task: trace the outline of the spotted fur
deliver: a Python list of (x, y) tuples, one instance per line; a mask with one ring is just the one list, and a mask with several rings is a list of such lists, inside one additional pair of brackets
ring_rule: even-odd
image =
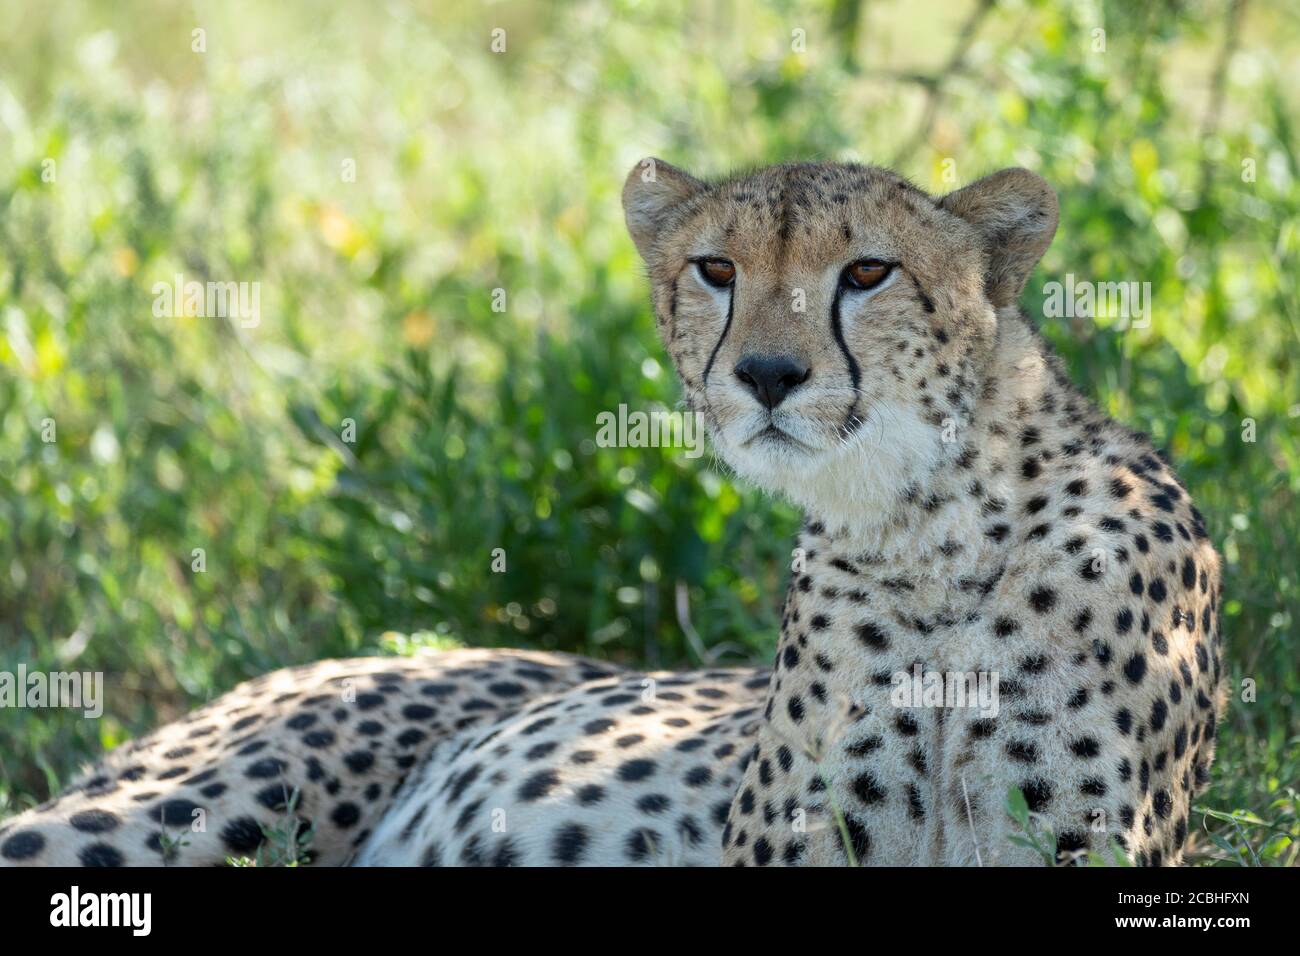
[(520, 709), (529, 699), (616, 673), (616, 668), (561, 654), (514, 651), (463, 650), (416, 658), (364, 658), (324, 662), (275, 672), (242, 685), (191, 715), (111, 754), (52, 801), (0, 824), (0, 865), (214, 865), (277, 850), (267, 832), (312, 830), (305, 862), (334, 866), (350, 861), (386, 813), (402, 781), (444, 741)]
[[(1056, 198), (1039, 177), (1009, 169), (936, 200), (886, 169), (834, 164), (783, 166), (708, 184), (655, 159), (634, 168), (623, 193), (629, 229), (648, 267), (659, 330), (681, 378), (687, 404), (702, 414), (721, 458), (741, 476), (805, 508), (773, 669), (640, 674), (562, 654), (466, 650), (427, 657), (326, 662), (265, 676), (108, 758), (59, 798), (0, 826), (0, 864), (212, 864), (265, 849), (270, 829), (312, 828), (309, 863), (384, 865), (634, 865), (1019, 864), (1041, 862), (1014, 838), (1007, 793), (1019, 789), (1062, 863), (1115, 847), (1141, 865), (1179, 863), (1188, 834), (1191, 799), (1207, 782), (1222, 702), (1219, 560), (1186, 490), (1147, 439), (1109, 420), (1080, 394), (1015, 302), (1057, 227)], [(997, 715), (961, 706), (901, 706), (894, 694), (914, 671), (998, 676)], [(846, 268), (864, 260), (888, 275), (869, 289), (846, 282)]]

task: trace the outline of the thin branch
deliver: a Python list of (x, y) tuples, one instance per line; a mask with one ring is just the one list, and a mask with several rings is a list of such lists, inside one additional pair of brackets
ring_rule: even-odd
[(896, 154), (892, 165), (897, 166), (927, 140), (938, 115), (938, 111), (945, 93), (943, 85), (948, 78), (964, 69), (966, 58), (984, 21), (996, 6), (996, 0), (980, 0), (961, 27), (955, 44), (946, 63), (931, 80), (923, 84), (926, 90), (926, 98), (921, 120), (917, 128)]
[(1204, 152), (1205, 144), (1217, 134), (1221, 118), (1229, 64), (1238, 44), (1240, 33), (1240, 26), (1248, 0), (1230, 0), (1224, 37), (1212, 75), (1210, 98), (1200, 137), (1203, 152), (1200, 169), (1199, 200), (1198, 205), (1202, 206), (1207, 202), (1212, 176), (1212, 162)]

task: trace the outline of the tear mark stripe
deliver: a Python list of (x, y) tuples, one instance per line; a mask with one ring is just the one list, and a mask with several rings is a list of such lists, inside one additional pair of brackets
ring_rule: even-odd
[(734, 305), (735, 290), (734, 283), (728, 293), (728, 306), (726, 319), (722, 333), (711, 353), (703, 374), (702, 386), (707, 386), (708, 379), (717, 354), (728, 334), (732, 321)]
[(831, 309), (831, 327), (834, 338), (846, 361), (854, 393), (852, 401), (845, 420), (845, 426), (849, 428), (851, 434), (861, 422), (851, 425), (855, 418), (860, 395), (860, 370), (858, 364), (848, 348), (843, 333), (841, 317), (841, 303), (843, 292), (843, 285), (836, 290)]

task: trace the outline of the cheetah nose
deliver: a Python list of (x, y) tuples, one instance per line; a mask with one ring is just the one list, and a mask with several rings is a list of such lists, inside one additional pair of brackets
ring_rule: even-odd
[(750, 356), (742, 359), (734, 368), (734, 374), (755, 396), (767, 409), (775, 409), (793, 391), (808, 380), (811, 374), (810, 366), (789, 356)]

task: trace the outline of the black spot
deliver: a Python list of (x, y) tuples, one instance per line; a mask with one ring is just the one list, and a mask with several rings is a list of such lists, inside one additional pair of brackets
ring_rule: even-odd
[(1006, 747), (1006, 752), (1010, 758), (1019, 762), (1030, 763), (1036, 762), (1038, 758), (1038, 752), (1036, 747), (1032, 742), (1024, 741), (1010, 741)]
[(625, 853), (628, 858), (634, 861), (642, 861), (652, 854), (657, 853), (662, 845), (659, 835), (656, 831), (648, 828), (639, 828), (628, 835), (625, 844)]
[(277, 758), (263, 758), (248, 767), (245, 772), (246, 776), (253, 779), (264, 779), (278, 776), (286, 770), (288, 766), (286, 762)]
[(1036, 612), (1043, 614), (1050, 612), (1055, 605), (1057, 600), (1056, 592), (1048, 587), (1037, 587), (1029, 594), (1029, 603)]
[(895, 729), (901, 734), (905, 736), (911, 736), (916, 734), (919, 728), (915, 718), (908, 714), (900, 714), (894, 721)]
[(793, 758), (790, 749), (784, 745), (778, 747), (777, 756), (778, 762), (783, 772), (789, 772), (793, 765)]
[(1056, 843), (1056, 858), (1058, 863), (1072, 861), (1077, 852), (1087, 849), (1087, 842), (1084, 835), (1076, 831), (1064, 831), (1057, 836)]
[(561, 781), (556, 771), (548, 769), (536, 772), (523, 783), (518, 792), (519, 799), (527, 802), (531, 802), (540, 799), (548, 794)]
[(1128, 709), (1120, 709), (1115, 715), (1115, 722), (1117, 727), (1121, 733), (1126, 736), (1131, 732), (1132, 726), (1132, 716)]
[(659, 813), (664, 811), (670, 806), (670, 801), (666, 796), (659, 794), (647, 794), (638, 799), (636, 806), (641, 812), (651, 814)]
[(801, 698), (796, 695), (792, 695), (787, 702), (787, 711), (791, 719), (796, 723), (802, 722), (805, 712)]
[(874, 776), (869, 772), (863, 772), (853, 782), (852, 787), (855, 794), (862, 803), (869, 805), (877, 803), (884, 799), (885, 793)]
[(499, 868), (515, 866), (519, 860), (518, 850), (510, 839), (503, 838), (499, 843), (490, 865)]
[(1095, 738), (1085, 737), (1074, 741), (1070, 745), (1071, 751), (1077, 756), (1085, 758), (1094, 758), (1100, 754), (1100, 747), (1098, 742)]
[(73, 814), (69, 819), (69, 824), (78, 831), (89, 833), (100, 833), (109, 832), (117, 828), (121, 821), (115, 814), (107, 811), (93, 809)]
[(1052, 788), (1047, 781), (1040, 779), (1034, 779), (1022, 783), (1021, 788), (1030, 811), (1037, 813), (1044, 813), (1050, 804), (1052, 797)]
[(1168, 708), (1163, 698), (1157, 698), (1153, 703), (1150, 716), (1150, 724), (1152, 732), (1158, 732), (1163, 729), (1167, 718)]
[(1137, 653), (1131, 657), (1125, 665), (1124, 672), (1129, 682), (1135, 685), (1141, 683), (1146, 671), (1146, 666), (1145, 655), (1141, 653)]
[(358, 775), (363, 774), (370, 770), (374, 763), (374, 754), (369, 751), (356, 750), (344, 756), (344, 761), (350, 771)]
[(331, 821), (341, 829), (346, 829), (355, 825), (360, 820), (360, 809), (353, 802), (345, 801), (338, 804), (331, 813)]
[(555, 861), (562, 865), (574, 865), (582, 859), (589, 841), (588, 834), (586, 828), (576, 823), (567, 823), (556, 832), (552, 846), (552, 854)]
[(869, 736), (854, 744), (847, 748), (847, 752), (851, 755), (857, 757), (861, 757), (865, 756), (879, 748), (883, 742), (881, 736)]
[(752, 814), (755, 803), (754, 793), (752, 787), (747, 787), (741, 792), (738, 808), (742, 814), (747, 815)]
[(996, 620), (994, 628), (996, 635), (1000, 637), (1006, 637), (1015, 633), (1019, 630), (1020, 626), (1018, 622), (1012, 619), (1001, 617)]
[(45, 838), (41, 833), (31, 830), (19, 830), (10, 835), (0, 846), (0, 856), (12, 861), (19, 861), (29, 859), (39, 853), (45, 846)]
[(1037, 674), (1046, 669), (1051, 660), (1045, 655), (1035, 655), (1021, 660), (1020, 665), (1020, 669), (1024, 672), (1030, 674)]
[[(850, 845), (857, 863), (861, 865), (868, 857), (870, 849), (870, 835), (861, 822), (851, 815), (846, 814), (844, 818), (845, 828), (848, 832)], [(838, 827), (834, 829), (843, 849), (843, 836)]]
[(265, 837), (261, 827), (257, 820), (250, 816), (242, 816), (231, 821), (221, 830), (220, 837), (227, 848), (234, 852), (244, 854), (255, 851), (262, 843)]
[(175, 826), (182, 825), (190, 825), (194, 819), (194, 811), (201, 809), (191, 801), (177, 798), (168, 800), (158, 806), (156, 812), (151, 814), (151, 818), (157, 820), (163, 824)]
[(442, 854), (441, 847), (435, 843), (427, 846), (421, 856), (420, 867), (434, 867), (441, 866)]
[(697, 787), (704, 786), (712, 780), (712, 771), (706, 766), (701, 765), (690, 769), (684, 777), (684, 781), (688, 787)]
[(617, 777), (625, 782), (634, 782), (642, 780), (654, 773), (657, 767), (656, 762), (646, 759), (634, 759), (625, 762), (617, 769)]
[(856, 631), (859, 639), (866, 646), (874, 650), (885, 650), (890, 646), (887, 636), (879, 626), (871, 622), (864, 622), (857, 625)]
[(461, 847), (460, 858), (464, 865), (472, 867), (480, 867), (486, 865), (482, 847), (482, 841), (479, 836), (474, 835)]
[(1081, 793), (1085, 795), (1101, 797), (1107, 793), (1107, 787), (1104, 781), (1096, 778), (1086, 778), (1079, 787)]
[(416, 728), (408, 728), (399, 735), (396, 739), (397, 744), (404, 748), (412, 747), (426, 739), (426, 734), (422, 731)]
[(94, 843), (82, 849), (77, 856), (83, 867), (120, 867), (124, 865), (124, 859), (121, 853), (113, 847), (104, 843)]
[(261, 790), (256, 796), (257, 802), (271, 810), (279, 812), (287, 809), (292, 796), (292, 791), (284, 783), (274, 783)]

